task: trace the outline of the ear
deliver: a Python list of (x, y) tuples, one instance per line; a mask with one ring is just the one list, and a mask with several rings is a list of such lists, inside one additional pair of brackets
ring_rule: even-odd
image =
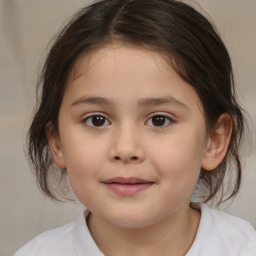
[(51, 122), (48, 122), (45, 128), (47, 137), (48, 139), (48, 144), (55, 164), (61, 169), (65, 169), (66, 167), (65, 160), (64, 162), (63, 152), (60, 140), (59, 135), (53, 131), (53, 127)]
[(223, 160), (227, 152), (232, 132), (232, 130), (233, 124), (232, 119), (229, 114), (225, 113), (218, 118), (215, 128), (209, 137), (207, 142), (207, 146), (205, 154), (202, 161), (202, 168), (209, 171), (213, 170), (219, 166)]

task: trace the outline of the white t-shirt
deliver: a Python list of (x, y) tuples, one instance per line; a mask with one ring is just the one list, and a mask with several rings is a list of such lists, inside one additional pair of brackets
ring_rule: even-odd
[[(186, 256), (256, 256), (256, 232), (250, 224), (244, 220), (210, 208), (204, 204), (200, 204), (197, 206), (201, 208), (201, 217), (199, 227), (194, 241)], [(36, 237), (15, 253), (14, 256), (83, 256), (105, 256), (96, 245), (90, 233), (85, 220), (89, 213), (87, 210), (84, 215), (82, 213), (78, 220), (59, 228), (48, 231)]]

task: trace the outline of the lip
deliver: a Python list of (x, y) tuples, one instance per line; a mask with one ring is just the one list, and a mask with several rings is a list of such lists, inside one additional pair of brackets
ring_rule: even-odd
[(134, 177), (124, 178), (126, 177), (117, 177), (104, 181), (103, 184), (105, 185), (111, 190), (117, 194), (123, 196), (131, 196), (143, 191), (147, 189), (153, 185), (155, 183), (153, 182), (142, 179)]

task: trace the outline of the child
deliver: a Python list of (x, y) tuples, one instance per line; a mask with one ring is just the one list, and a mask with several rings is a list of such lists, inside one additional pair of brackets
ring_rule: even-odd
[[(238, 149), (243, 132), (244, 118), (236, 99), (230, 58), (226, 48), (211, 24), (193, 8), (181, 2), (173, 0), (101, 0), (81, 10), (59, 35), (49, 53), (39, 82), (42, 86), (39, 106), (29, 130), (29, 154), (36, 171), (38, 181), (43, 192), (52, 199), (61, 200), (66, 196), (66, 175), (76, 196), (87, 209), (76, 222), (41, 234), (18, 251), (14, 256), (27, 255), (55, 255), (124, 256), (128, 255), (221, 256), (256, 256), (256, 232), (246, 221), (209, 208), (205, 203), (214, 198), (219, 204), (237, 194), (241, 180), (241, 167)], [(191, 203), (192, 194), (204, 203)], [(226, 176), (229, 183), (224, 187), (223, 183)]]

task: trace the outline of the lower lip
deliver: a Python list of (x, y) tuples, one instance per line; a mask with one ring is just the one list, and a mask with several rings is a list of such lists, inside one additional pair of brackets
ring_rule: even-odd
[(105, 183), (106, 186), (113, 191), (119, 195), (126, 196), (131, 196), (136, 194), (142, 191), (147, 189), (153, 185), (153, 183), (145, 183), (133, 184), (129, 184), (111, 183)]

